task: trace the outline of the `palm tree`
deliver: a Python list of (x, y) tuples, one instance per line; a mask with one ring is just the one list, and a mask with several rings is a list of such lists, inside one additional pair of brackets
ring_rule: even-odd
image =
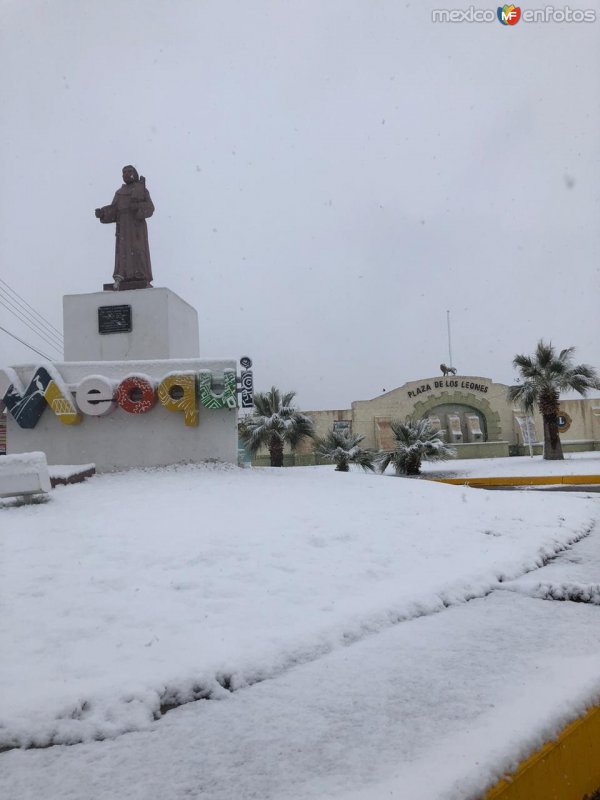
[(456, 451), (443, 440), (443, 432), (433, 428), (431, 423), (427, 418), (415, 421), (409, 420), (405, 423), (397, 421), (391, 423), (391, 427), (396, 439), (394, 450), (384, 451), (377, 456), (377, 460), (380, 471), (384, 472), (387, 467), (392, 464), (397, 475), (419, 475), (422, 460), (437, 461), (450, 459), (456, 455)]
[(324, 438), (319, 441), (315, 449), (315, 454), (331, 462), (336, 464), (336, 471), (349, 472), (349, 464), (354, 464), (367, 471), (374, 471), (373, 460), (373, 455), (370, 451), (359, 446), (364, 437), (357, 434), (353, 434), (349, 431), (331, 429)]
[(254, 456), (263, 445), (269, 448), (271, 467), (282, 467), (284, 444), (288, 443), (293, 451), (303, 438), (308, 437), (313, 438), (315, 434), (312, 420), (291, 405), (296, 392), (281, 393), (275, 386), (268, 392), (254, 394), (254, 411), (240, 424), (240, 435), (242, 440), (248, 447)]
[(588, 390), (600, 387), (600, 380), (594, 368), (585, 364), (573, 365), (574, 347), (561, 350), (558, 355), (551, 343), (539, 340), (534, 356), (518, 355), (513, 359), (513, 365), (519, 370), (523, 383), (509, 387), (508, 394), (509, 400), (519, 403), (525, 412), (531, 412), (536, 404), (543, 419), (544, 439), (544, 449), (543, 458), (547, 460), (559, 460), (564, 458), (558, 430), (559, 398), (560, 392), (573, 390), (585, 396)]

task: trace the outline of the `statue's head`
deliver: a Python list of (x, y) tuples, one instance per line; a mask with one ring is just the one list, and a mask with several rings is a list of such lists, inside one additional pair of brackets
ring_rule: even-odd
[(122, 171), (124, 183), (128, 184), (139, 181), (139, 175), (136, 169), (131, 165), (124, 166)]

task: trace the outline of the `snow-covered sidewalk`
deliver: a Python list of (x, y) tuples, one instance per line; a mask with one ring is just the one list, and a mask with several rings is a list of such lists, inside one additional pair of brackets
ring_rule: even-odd
[(600, 475), (600, 451), (589, 451), (578, 453), (567, 453), (562, 461), (552, 461), (544, 460), (542, 456), (523, 456), (504, 458), (466, 459), (452, 459), (446, 462), (428, 463), (423, 463), (422, 472), (424, 477), (494, 477), (527, 476), (590, 475)]

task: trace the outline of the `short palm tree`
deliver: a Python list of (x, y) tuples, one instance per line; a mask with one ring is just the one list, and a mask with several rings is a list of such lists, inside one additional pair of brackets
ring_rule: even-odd
[(315, 451), (316, 455), (336, 464), (336, 471), (348, 472), (351, 464), (357, 465), (366, 471), (374, 470), (373, 455), (369, 450), (361, 448), (360, 444), (365, 438), (357, 434), (353, 434), (349, 431), (331, 429), (326, 436), (318, 442)]
[(282, 467), (284, 446), (287, 442), (293, 451), (304, 437), (314, 438), (314, 426), (311, 418), (303, 414), (291, 405), (296, 392), (281, 393), (275, 386), (268, 392), (254, 394), (254, 412), (244, 419), (240, 426), (241, 439), (254, 456), (263, 445), (268, 448), (272, 467)]
[(443, 432), (436, 430), (427, 418), (415, 421), (409, 420), (405, 423), (397, 421), (391, 423), (391, 428), (394, 434), (396, 442), (394, 449), (378, 454), (377, 460), (380, 471), (384, 472), (387, 467), (392, 464), (397, 475), (419, 475), (422, 460), (436, 461), (447, 460), (456, 455), (456, 451), (443, 440)]
[(575, 390), (584, 397), (589, 389), (600, 388), (600, 380), (597, 373), (591, 366), (585, 364), (573, 365), (573, 347), (562, 350), (557, 354), (552, 344), (539, 340), (534, 356), (518, 355), (513, 359), (513, 366), (518, 369), (523, 380), (520, 384), (509, 387), (508, 396), (510, 401), (517, 402), (527, 412), (531, 412), (536, 404), (543, 419), (544, 439), (544, 451), (543, 458), (547, 460), (561, 460), (563, 456), (558, 427), (559, 401), (560, 392)]

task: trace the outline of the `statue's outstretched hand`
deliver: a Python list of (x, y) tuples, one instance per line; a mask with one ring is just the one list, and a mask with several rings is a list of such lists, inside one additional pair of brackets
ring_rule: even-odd
[(96, 218), (101, 219), (102, 215), (102, 210), (101, 208), (97, 208), (96, 210), (95, 208), (95, 216)]

